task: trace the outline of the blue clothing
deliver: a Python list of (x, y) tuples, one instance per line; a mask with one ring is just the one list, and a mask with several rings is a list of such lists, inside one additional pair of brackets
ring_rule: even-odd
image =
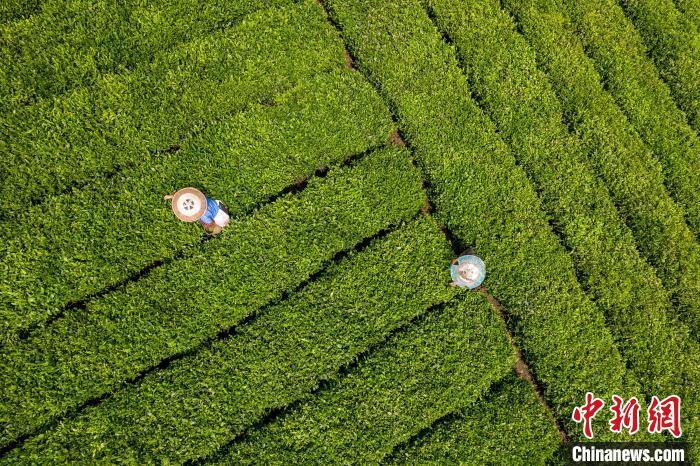
[(206, 225), (213, 223), (214, 219), (218, 212), (220, 208), (218, 202), (210, 198), (206, 197), (207, 204), (207, 208), (205, 212), (199, 219), (200, 222)]

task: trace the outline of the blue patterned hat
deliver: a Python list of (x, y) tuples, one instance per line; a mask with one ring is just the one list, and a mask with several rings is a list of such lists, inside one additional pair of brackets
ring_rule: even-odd
[(479, 286), (483, 281), (486, 275), (486, 270), (484, 262), (479, 257), (472, 255), (459, 256), (456, 263), (451, 264), (451, 274), (453, 282), (456, 285), (463, 288), (473, 289)]

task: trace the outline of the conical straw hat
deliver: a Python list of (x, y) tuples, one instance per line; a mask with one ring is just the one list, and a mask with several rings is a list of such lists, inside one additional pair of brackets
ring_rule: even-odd
[(198, 220), (205, 212), (207, 208), (206, 196), (197, 189), (191, 187), (187, 187), (180, 190), (173, 194), (172, 205), (172, 210), (179, 219), (186, 222), (193, 222)]
[(477, 256), (471, 255), (466, 255), (458, 257), (456, 264), (454, 260), (451, 266), (451, 272), (453, 283), (460, 287), (473, 289), (481, 285), (486, 275), (486, 270), (484, 262)]

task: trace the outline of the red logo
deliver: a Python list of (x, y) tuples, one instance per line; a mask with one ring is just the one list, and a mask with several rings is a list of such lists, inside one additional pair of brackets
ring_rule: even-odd
[(600, 399), (595, 397), (591, 392), (586, 392), (586, 402), (583, 406), (575, 408), (572, 414), (572, 420), (577, 423), (583, 422), (583, 431), (585, 436), (589, 439), (593, 439), (592, 426), (592, 420), (603, 407), (605, 403)]
[[(648, 432), (652, 434), (668, 431), (677, 439), (682, 436), (680, 411), (681, 399), (676, 395), (671, 395), (661, 400), (656, 396), (652, 396), (647, 410), (648, 422)], [(627, 430), (631, 436), (639, 431), (639, 415), (641, 407), (637, 397), (632, 397), (626, 401), (618, 395), (613, 395), (610, 410), (613, 415), (609, 422), (610, 431), (614, 433), (622, 433), (623, 429)], [(583, 423), (583, 435), (589, 439), (593, 439), (592, 421), (605, 404), (603, 400), (594, 396), (591, 392), (587, 392), (584, 405), (575, 407), (572, 413), (572, 420), (577, 423)]]
[(680, 419), (680, 405), (681, 401), (679, 396), (675, 395), (671, 395), (660, 401), (657, 396), (653, 396), (647, 411), (649, 423), (648, 428), (648, 433), (660, 433), (666, 430), (672, 434), (675, 438), (679, 438), (682, 434)]
[(639, 417), (640, 405), (636, 397), (632, 397), (623, 405), (623, 399), (616, 395), (612, 396), (613, 403), (609, 410), (613, 413), (613, 417), (609, 422), (611, 432), (617, 433), (621, 433), (622, 428), (628, 429), (630, 435), (638, 432), (639, 428)]

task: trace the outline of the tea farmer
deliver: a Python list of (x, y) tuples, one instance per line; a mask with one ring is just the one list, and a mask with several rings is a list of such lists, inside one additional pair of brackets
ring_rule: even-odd
[(203, 226), (206, 232), (213, 235), (219, 234), (226, 225), (228, 225), (230, 219), (224, 205), (220, 201), (209, 198), (195, 188), (188, 187), (182, 189), (171, 195), (164, 196), (164, 199), (172, 199), (172, 210), (179, 219), (186, 222), (190, 222), (199, 221)]
[(462, 255), (452, 261), (451, 266), (452, 286), (458, 286), (464, 288), (473, 289), (478, 287), (484, 280), (486, 273), (485, 264), (479, 257), (472, 255)]

